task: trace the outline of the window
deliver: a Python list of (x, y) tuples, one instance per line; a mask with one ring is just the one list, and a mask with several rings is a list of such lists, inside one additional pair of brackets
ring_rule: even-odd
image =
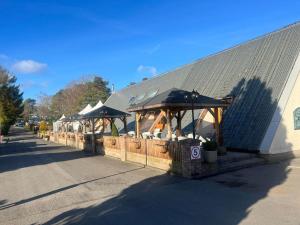
[(133, 96), (129, 99), (129, 105), (131, 105), (135, 103), (136, 98), (137, 97)]
[(158, 92), (158, 88), (157, 90), (152, 91), (148, 93), (147, 97), (150, 98), (154, 97)]
[(137, 101), (141, 101), (145, 96), (145, 94), (141, 94), (143, 95), (139, 95), (136, 99)]
[(296, 130), (300, 130), (300, 107), (296, 109), (295, 108), (294, 115), (294, 129)]

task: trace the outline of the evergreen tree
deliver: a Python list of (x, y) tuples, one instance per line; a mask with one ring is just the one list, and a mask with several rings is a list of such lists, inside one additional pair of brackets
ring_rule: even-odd
[(22, 114), (23, 110), (23, 99), (22, 97), (23, 93), (21, 93), (18, 85), (16, 85), (16, 77), (9, 74), (6, 70), (1, 67), (0, 68), (0, 118), (1, 134), (7, 135), (10, 126), (14, 124), (19, 116)]
[(92, 81), (86, 83), (87, 87), (87, 91), (84, 94), (82, 100), (82, 104), (81, 102), (82, 107), (87, 106), (85, 105), (90, 104), (93, 106), (97, 104), (100, 99), (104, 103), (111, 93), (111, 91), (109, 87), (108, 86), (108, 82), (104, 80), (101, 77), (97, 76), (96, 75)]
[(115, 137), (119, 136), (119, 133), (117, 128), (114, 122), (112, 122), (112, 126), (111, 135)]

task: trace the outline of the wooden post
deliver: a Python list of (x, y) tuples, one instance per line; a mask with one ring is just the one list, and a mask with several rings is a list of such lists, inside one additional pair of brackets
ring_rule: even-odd
[(219, 128), (219, 145), (222, 146), (223, 144), (223, 135), (221, 127), (222, 119), (223, 112), (223, 108), (219, 108), (218, 110), (218, 114)]
[(136, 112), (135, 116), (136, 114), (136, 137), (139, 138), (140, 136), (140, 124), (141, 114), (137, 112)]
[(114, 118), (109, 118), (111, 131), (111, 136), (112, 134), (113, 124), (115, 120)]
[(93, 117), (91, 121), (92, 123), (92, 140), (91, 138), (92, 142), (92, 149), (93, 153), (96, 153), (96, 147), (95, 132), (95, 121)]
[[(103, 135), (103, 134), (105, 130), (105, 118), (103, 118), (100, 120), (102, 124), (102, 129), (100, 131), (102, 135)], [(100, 127), (101, 127), (101, 126), (100, 125)]]
[(178, 137), (182, 135), (181, 121), (182, 121), (181, 113), (179, 110), (176, 117), (177, 121), (176, 133), (176, 137)]
[(216, 140), (219, 146), (221, 144), (220, 141), (220, 127), (219, 112), (219, 108), (214, 108), (214, 118), (216, 133)]
[(112, 132), (112, 119), (111, 118), (108, 119), (110, 123), (111, 134)]
[(122, 119), (124, 126), (124, 131), (126, 135), (128, 131), (127, 126), (127, 119), (125, 115), (123, 119)]
[(167, 111), (167, 137), (168, 139), (172, 139), (172, 124), (171, 113), (169, 109)]

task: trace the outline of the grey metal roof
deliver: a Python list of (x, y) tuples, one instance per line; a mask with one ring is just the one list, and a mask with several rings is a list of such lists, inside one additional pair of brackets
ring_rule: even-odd
[[(118, 108), (124, 111), (129, 107), (129, 98), (133, 96), (138, 96), (154, 89), (159, 89), (160, 93), (172, 87), (178, 88), (190, 91), (195, 88), (201, 95), (213, 97), (223, 97), (229, 95), (235, 95), (234, 102), (225, 113), (223, 121), (224, 145), (228, 147), (257, 150), (269, 125), (284, 87), (300, 51), (300, 23), (294, 24), (221, 52), (204, 58), (175, 70), (133, 86), (124, 89), (112, 95), (105, 104)], [(191, 122), (191, 116), (187, 113), (182, 122), (183, 126), (188, 126)]]

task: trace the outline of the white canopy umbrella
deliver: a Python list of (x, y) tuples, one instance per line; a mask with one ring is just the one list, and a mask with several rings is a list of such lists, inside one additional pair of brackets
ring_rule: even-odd
[(95, 110), (101, 107), (102, 105), (103, 107), (103, 104), (101, 100), (99, 100), (99, 102), (94, 106), (90, 112)]
[(62, 121), (65, 117), (66, 118), (64, 114), (59, 118), (61, 119), (56, 120), (58, 121), (53, 122), (53, 130), (54, 132), (58, 132), (60, 127), (62, 126)]
[(58, 121), (60, 121), (65, 118), (65, 117), (64, 113)]
[(79, 115), (83, 115), (91, 111), (93, 107), (89, 104), (85, 107), (85, 108), (78, 113)]

